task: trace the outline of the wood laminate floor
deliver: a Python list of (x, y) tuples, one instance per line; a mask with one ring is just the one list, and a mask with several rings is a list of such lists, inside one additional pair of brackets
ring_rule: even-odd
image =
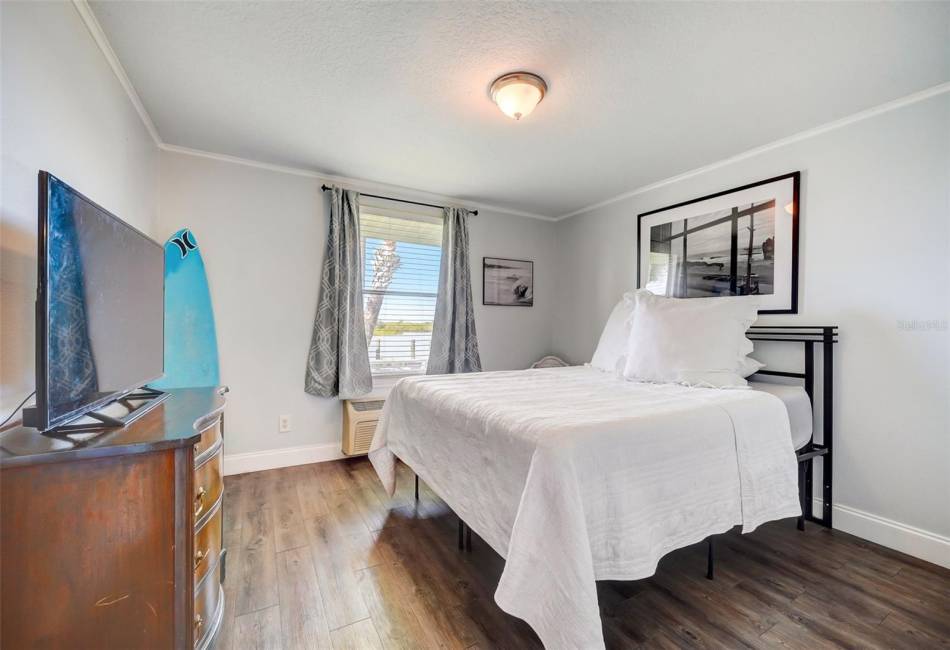
[[(336, 650), (386, 648), (540, 648), (540, 642), (525, 623), (502, 612), (491, 599), (503, 566), (503, 560), (476, 537), (471, 553), (456, 549), (456, 520), (452, 512), (423, 484), (420, 502), (414, 501), (412, 473), (402, 466), (396, 497), (389, 499), (365, 458), (231, 476), (225, 479), (226, 609), (218, 650), (332, 648)], [(728, 534), (717, 545), (716, 580), (705, 580), (705, 546), (677, 550), (664, 559), (654, 577), (636, 582), (605, 582), (598, 585), (607, 648), (753, 647), (820, 648), (950, 648), (950, 571), (842, 533), (811, 526), (801, 534), (791, 521), (769, 523), (750, 535)]]

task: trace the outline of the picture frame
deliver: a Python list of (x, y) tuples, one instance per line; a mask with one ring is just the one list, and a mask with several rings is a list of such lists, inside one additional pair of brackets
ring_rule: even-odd
[(485, 256), (483, 260), (483, 305), (490, 306), (501, 306), (532, 307), (534, 299), (534, 278), (533, 261), (511, 259)]
[(637, 286), (661, 295), (684, 298), (728, 296), (756, 296), (760, 302), (759, 314), (798, 314), (800, 170), (638, 214)]

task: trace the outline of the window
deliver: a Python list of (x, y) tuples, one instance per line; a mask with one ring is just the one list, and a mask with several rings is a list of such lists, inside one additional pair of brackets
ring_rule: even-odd
[(442, 217), (438, 216), (360, 205), (360, 231), (363, 266), (364, 315), (371, 369), (374, 376), (421, 374), (425, 372), (429, 354), (441, 263)]

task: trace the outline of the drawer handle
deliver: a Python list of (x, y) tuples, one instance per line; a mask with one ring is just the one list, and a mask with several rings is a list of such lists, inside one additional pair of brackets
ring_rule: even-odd
[(205, 560), (210, 554), (210, 547), (204, 551), (198, 551), (195, 556), (194, 561), (194, 569), (196, 572), (203, 560)]
[(204, 508), (204, 501), (207, 491), (205, 487), (201, 486), (197, 491), (195, 497), (195, 511), (194, 515), (196, 518), (203, 512)]
[(196, 631), (201, 629), (202, 626), (204, 622), (202, 616), (199, 614), (195, 614), (194, 624)]

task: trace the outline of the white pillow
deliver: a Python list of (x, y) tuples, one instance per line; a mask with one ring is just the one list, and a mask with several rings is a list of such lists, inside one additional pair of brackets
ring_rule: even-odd
[[(740, 366), (740, 375), (744, 378), (746, 378), (766, 367), (767, 365), (753, 358), (747, 356), (743, 356)], [(748, 339), (744, 336), (742, 337), (748, 341)]]
[(625, 293), (612, 311), (604, 328), (593, 356), (590, 365), (604, 371), (621, 373), (624, 367), (631, 324), (631, 319), (636, 303), (636, 296), (632, 293)]
[[(766, 366), (766, 364), (747, 356), (754, 351), (753, 343), (747, 338), (745, 330), (740, 334), (740, 349), (739, 358), (740, 370), (739, 374), (744, 378), (748, 377), (757, 372)], [(703, 302), (701, 301), (729, 301), (746, 303), (749, 301), (749, 297), (735, 297), (728, 296), (724, 297), (692, 298), (688, 300)], [(649, 290), (640, 290), (636, 293), (648, 293), (655, 296)], [(656, 296), (662, 298), (667, 298), (664, 296)], [(674, 298), (668, 298), (674, 300), (679, 300)]]
[(758, 300), (750, 298), (677, 299), (656, 296), (647, 291), (639, 291), (633, 316), (636, 327), (631, 329), (623, 375), (628, 379), (661, 383), (679, 383), (699, 386), (722, 387), (747, 387), (743, 374), (750, 365), (745, 361), (753, 346), (745, 336), (746, 329), (757, 319)]

